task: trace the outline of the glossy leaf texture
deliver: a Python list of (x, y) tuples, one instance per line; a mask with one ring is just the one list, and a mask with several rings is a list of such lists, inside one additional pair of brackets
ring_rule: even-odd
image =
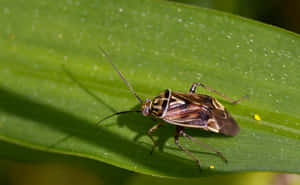
[[(0, 62), (0, 140), (40, 150), (78, 156), (97, 160), (136, 172), (158, 176), (179, 177), (194, 177), (226, 172), (249, 171), (274, 171), (299, 173), (300, 139), (299, 115), (300, 89), (300, 40), (299, 35), (271, 26), (232, 15), (196, 7), (162, 1), (129, 0), (99, 1), (17, 1), (1, 1)], [(209, 151), (185, 138), (180, 138), (180, 143), (200, 159), (202, 166), (202, 173), (194, 161), (174, 144), (175, 127), (167, 124), (153, 134), (159, 145), (156, 151), (150, 156), (152, 144), (146, 133), (157, 121), (137, 113), (119, 115), (97, 125), (97, 121), (110, 114), (125, 110), (139, 110), (141, 106), (97, 47), (99, 45), (104, 48), (119, 69), (142, 99), (153, 98), (167, 88), (180, 92), (187, 92), (193, 82), (200, 82), (235, 99), (248, 94), (249, 98), (236, 105), (232, 105), (218, 96), (198, 87), (197, 92), (214, 96), (223, 103), (240, 125), (241, 131), (237, 137), (227, 137), (195, 129), (186, 129), (187, 133), (220, 151), (228, 158), (228, 164)], [(254, 114), (258, 114), (262, 120), (258, 121), (253, 118)], [(212, 164), (215, 169), (209, 169)]]

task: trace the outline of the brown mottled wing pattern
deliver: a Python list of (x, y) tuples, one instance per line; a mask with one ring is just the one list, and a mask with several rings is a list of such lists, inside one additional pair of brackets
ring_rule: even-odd
[(219, 132), (224, 134), (225, 135), (230, 136), (234, 136), (238, 134), (240, 129), (237, 123), (233, 118), (227, 111), (225, 108), (224, 111), (216, 109), (212, 109), (212, 112), (215, 116), (216, 121), (217, 119), (217, 123), (219, 126), (220, 130)]
[(201, 128), (202, 129), (218, 133), (223, 133), (224, 135), (233, 136), (239, 133), (239, 127), (237, 123), (222, 105), (214, 98), (210, 96), (200, 94), (172, 92), (169, 101), (168, 109), (162, 118), (165, 121), (169, 123), (185, 127)]

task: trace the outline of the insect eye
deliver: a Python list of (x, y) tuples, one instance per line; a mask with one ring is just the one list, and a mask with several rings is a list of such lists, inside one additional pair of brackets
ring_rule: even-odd
[(152, 103), (150, 99), (146, 99), (146, 100), (142, 107), (142, 112), (144, 116), (148, 116), (149, 115), (150, 107), (151, 107), (151, 103)]
[(148, 116), (149, 114), (149, 108), (146, 106), (145, 106), (142, 111), (142, 113), (144, 116)]

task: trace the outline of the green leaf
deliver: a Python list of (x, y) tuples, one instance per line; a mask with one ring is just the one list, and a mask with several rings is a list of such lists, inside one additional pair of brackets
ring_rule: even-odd
[[(146, 1), (129, 0), (125, 1), (97, 1), (93, 2), (73, 1), (42, 2), (38, 1), (3, 1), (0, 17), (1, 24), (0, 67), (0, 139), (36, 149), (90, 158), (141, 173), (160, 176), (179, 177), (194, 177), (223, 172), (252, 171), (275, 171), (299, 173), (300, 137), (299, 123), (300, 81), (299, 75), (300, 45), (300, 36), (281, 29), (227, 14), (186, 5), (157, 1)], [(198, 92), (215, 96), (226, 106), (238, 122), (241, 128), (240, 135), (233, 137), (227, 137), (195, 129), (186, 129), (187, 133), (220, 151), (228, 158), (228, 164), (211, 152), (185, 138), (180, 138), (180, 143), (200, 159), (203, 171), (199, 171), (197, 164), (174, 144), (174, 126), (166, 124), (153, 134), (159, 145), (158, 149), (150, 156), (152, 144), (146, 133), (155, 124), (153, 120), (136, 113), (120, 115), (110, 119), (97, 126), (96, 122), (106, 116), (119, 111), (140, 109), (140, 105), (97, 47), (99, 44), (105, 49), (122, 73), (142, 98), (153, 98), (167, 88), (186, 93), (193, 82), (201, 82), (235, 99), (247, 94), (249, 98), (237, 105), (232, 105), (219, 97), (199, 88)], [(257, 121), (253, 119), (253, 114), (259, 114), (263, 120)], [(210, 165), (214, 166), (214, 170), (209, 170)]]
[[(2, 184), (10, 182), (12, 178), (16, 182), (24, 183), (33, 181), (37, 183), (59, 184), (66, 181), (70, 183), (70, 180), (79, 184), (100, 184), (115, 184), (120, 185), (124, 184), (129, 185), (139, 184), (150, 185), (154, 183), (158, 185), (179, 183), (185, 185), (185, 184), (194, 185), (201, 183), (209, 185), (218, 184), (229, 184), (233, 185), (237, 184), (250, 185), (259, 183), (260, 184), (269, 184), (270, 181), (275, 178), (275, 173), (258, 172), (254, 173), (235, 173), (227, 174), (227, 173), (216, 175), (197, 178), (163, 178), (146, 175), (142, 175), (119, 168), (100, 162), (96, 162), (93, 160), (72, 156), (62, 155), (55, 153), (44, 152), (10, 144), (0, 141), (0, 146), (1, 150), (0, 155), (0, 178)], [(51, 172), (55, 170), (55, 174)], [(246, 177), (247, 181), (244, 180)], [(95, 176), (98, 178), (93, 178)]]
[[(117, 184), (119, 185), (124, 184), (135, 175), (135, 173), (100, 162), (96, 162), (85, 158), (81, 158), (74, 156), (63, 155), (35, 150), (0, 141), (0, 146), (1, 150), (0, 155), (0, 180), (1, 184), (9, 184), (12, 178), (17, 184), (35, 181), (38, 184), (46, 181), (49, 184), (59, 184), (67, 180), (69, 183), (71, 178), (73, 182), (79, 182), (76, 184), (96, 184), (90, 181), (100, 181), (101, 184)], [(84, 174), (89, 174), (87, 178)], [(95, 175), (97, 179), (93, 178)]]

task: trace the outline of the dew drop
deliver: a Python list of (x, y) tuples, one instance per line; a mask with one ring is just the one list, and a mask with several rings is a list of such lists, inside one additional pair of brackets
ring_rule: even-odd
[(9, 8), (4, 8), (3, 11), (3, 13), (7, 15), (11, 13), (10, 12)]
[(97, 65), (94, 65), (93, 69), (96, 71), (99, 69)]
[(85, 22), (86, 20), (86, 19), (82, 17), (83, 18), (80, 18), (81, 23), (82, 22)]
[(61, 33), (59, 33), (57, 37), (60, 39), (64, 38), (63, 37), (63, 34)]

